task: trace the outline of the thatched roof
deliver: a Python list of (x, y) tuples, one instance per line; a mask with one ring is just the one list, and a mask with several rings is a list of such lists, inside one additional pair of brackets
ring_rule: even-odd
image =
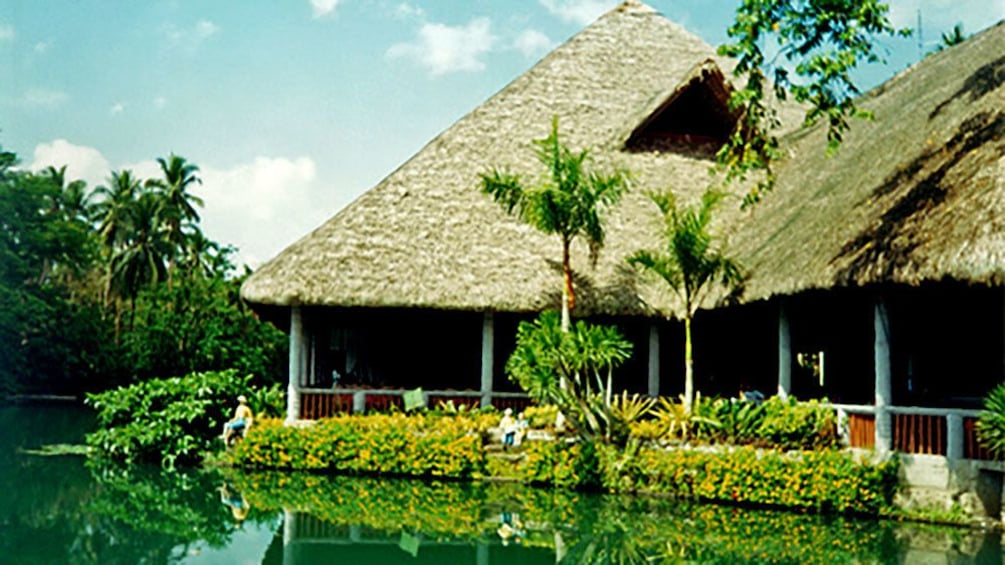
[[(590, 147), (597, 168), (623, 167), (633, 172), (633, 188), (607, 220), (608, 239), (596, 266), (591, 269), (585, 244), (572, 250), (579, 294), (578, 314), (649, 314), (674, 307), (674, 299), (658, 286), (649, 285), (626, 266), (625, 258), (639, 248), (659, 246), (657, 211), (644, 191), (669, 187), (686, 199), (695, 198), (711, 181), (711, 162), (703, 152), (660, 151), (638, 138), (698, 82), (705, 81), (703, 95), (716, 100), (723, 94), (719, 71), (730, 77), (731, 62), (717, 58), (712, 47), (641, 3), (630, 0), (597, 20), (436, 138), (371, 190), (255, 272), (241, 290), (247, 300), (260, 304), (431, 308), (488, 311), (534, 311), (558, 307), (561, 284), (559, 242), (509, 217), (480, 190), (478, 174), (498, 165), (532, 178), (543, 174), (530, 141), (547, 136), (552, 115), (558, 115), (564, 141), (574, 148)], [(907, 282), (949, 276), (971, 280), (998, 280), (1005, 234), (1002, 201), (1001, 121), (1002, 25), (965, 44), (932, 57), (868, 96), (863, 105), (876, 111), (875, 123), (857, 123), (836, 158), (825, 158), (822, 131), (796, 132), (783, 145), (789, 155), (779, 167), (779, 187), (751, 212), (740, 212), (738, 198), (723, 205), (717, 224), (729, 227), (731, 248), (752, 274), (745, 299), (752, 300), (809, 288), (893, 280)], [(703, 111), (716, 121), (726, 118), (714, 103)], [(796, 124), (801, 113), (789, 107), (783, 117)]]
[(837, 154), (829, 158), (824, 155), (824, 131), (819, 126), (790, 137), (785, 145), (787, 157), (778, 167), (778, 188), (741, 223), (732, 246), (752, 274), (744, 296), (747, 301), (809, 289), (887, 283), (917, 284), (945, 279), (984, 284), (1005, 285), (1005, 38), (1005, 23), (1000, 23), (960, 45), (933, 55), (863, 97), (861, 107), (875, 112), (874, 122), (856, 121)]
[(699, 188), (707, 184), (710, 161), (681, 155), (622, 151), (630, 134), (693, 76), (695, 69), (717, 59), (713, 47), (639, 2), (625, 2), (585, 29), (433, 140), (397, 170), (313, 232), (258, 269), (243, 286), (242, 295), (251, 302), (281, 305), (290, 304), (419, 307), (506, 311), (534, 311), (558, 306), (561, 286), (559, 242), (507, 216), (499, 206), (481, 192), (478, 174), (496, 165), (533, 177), (543, 173), (530, 141), (547, 136), (553, 114), (558, 116), (564, 141), (574, 148), (591, 147), (598, 168), (624, 166), (633, 172), (636, 188), (609, 219), (607, 244), (595, 269), (590, 268), (585, 244), (574, 249), (573, 265), (579, 276), (579, 313), (639, 313), (646, 310), (634, 290), (634, 275), (625, 269), (624, 258), (655, 231), (655, 210), (638, 187), (657, 187), (680, 178)]

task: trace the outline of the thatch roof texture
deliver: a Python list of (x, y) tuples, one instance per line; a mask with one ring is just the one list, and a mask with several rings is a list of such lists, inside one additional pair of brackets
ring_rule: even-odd
[(785, 139), (786, 158), (778, 165), (778, 187), (739, 224), (733, 247), (752, 274), (744, 299), (753, 300), (815, 288), (878, 283), (917, 284), (945, 279), (984, 284), (1005, 285), (1005, 34), (1005, 24), (999, 23), (962, 44), (931, 56), (865, 96), (859, 104), (876, 115), (873, 121), (856, 120), (837, 154), (826, 158), (823, 127), (812, 128)]
[(558, 307), (561, 282), (559, 239), (542, 234), (510, 217), (480, 190), (479, 174), (495, 166), (507, 168), (532, 180), (545, 172), (535, 157), (531, 141), (547, 136), (552, 116), (558, 116), (563, 140), (574, 148), (591, 147), (597, 168), (625, 167), (633, 173), (635, 187), (609, 219), (607, 242), (595, 269), (590, 267), (585, 244), (574, 247), (573, 260), (579, 294), (577, 313), (648, 313), (635, 290), (635, 274), (626, 268), (625, 258), (657, 232), (656, 208), (645, 198), (642, 188), (684, 183), (698, 191), (709, 181), (710, 161), (685, 155), (622, 151), (630, 134), (700, 68), (717, 59), (712, 47), (640, 2), (625, 2), (546, 56), (540, 63), (441, 134), (397, 170), (327, 222), (261, 267), (243, 286), (243, 296), (252, 303), (418, 307), (499, 311), (532, 311)]
[[(534, 311), (558, 307), (561, 283), (559, 242), (513, 219), (481, 191), (478, 174), (499, 165), (532, 179), (543, 174), (530, 140), (546, 137), (552, 115), (558, 116), (564, 141), (574, 148), (590, 147), (597, 168), (625, 167), (633, 174), (633, 188), (607, 220), (608, 239), (595, 268), (590, 267), (585, 244), (572, 250), (579, 300), (576, 314), (648, 314), (675, 309), (675, 299), (628, 268), (624, 259), (639, 248), (660, 246), (658, 213), (644, 191), (670, 187), (686, 201), (695, 198), (712, 180), (706, 152), (683, 153), (625, 144), (667, 110), (696, 77), (730, 76), (731, 62), (717, 58), (712, 47), (643, 4), (630, 0), (599, 19), (429, 143), (419, 153), (337, 215), (254, 272), (241, 290), (244, 297), (255, 304), (412, 307), (489, 311)], [(856, 121), (836, 157), (826, 158), (822, 127), (798, 131), (782, 140), (786, 156), (778, 166), (778, 187), (750, 211), (740, 212), (738, 198), (724, 202), (716, 223), (729, 231), (731, 249), (750, 274), (744, 300), (755, 300), (807, 289), (890, 281), (911, 283), (944, 277), (1001, 284), (1005, 261), (1005, 198), (1002, 124), (1005, 35), (1001, 24), (960, 46), (932, 56), (865, 97), (861, 105), (876, 112), (875, 122)], [(802, 112), (787, 106), (784, 119), (797, 124)], [(714, 79), (706, 85), (710, 97), (722, 94)]]

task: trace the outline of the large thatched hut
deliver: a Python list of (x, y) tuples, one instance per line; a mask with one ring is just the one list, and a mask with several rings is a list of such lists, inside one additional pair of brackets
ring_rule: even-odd
[[(596, 21), (430, 142), (412, 158), (338, 214), (260, 268), (242, 287), (243, 297), (290, 326), (290, 419), (317, 414), (317, 399), (301, 404), (301, 392), (350, 402), (349, 386), (454, 389), (488, 404), (513, 388), (501, 373), (517, 321), (560, 303), (559, 243), (508, 216), (479, 190), (479, 173), (497, 165), (528, 176), (541, 174), (531, 140), (545, 137), (554, 115), (569, 146), (591, 149), (595, 168), (631, 170), (634, 187), (607, 219), (607, 243), (594, 267), (585, 247), (572, 250), (579, 298), (575, 315), (616, 322), (636, 344), (635, 356), (621, 379), (627, 389), (654, 394), (676, 393), (680, 385), (679, 325), (663, 318), (680, 307), (671, 296), (626, 267), (625, 258), (638, 248), (657, 246), (658, 218), (644, 191), (669, 187), (687, 201), (718, 180), (709, 175), (713, 154), (736, 119), (726, 106), (732, 65), (697, 37), (637, 1), (629, 0)], [(741, 380), (785, 394), (816, 395), (865, 406), (862, 426), (876, 425), (878, 441), (891, 442), (897, 405), (951, 408), (972, 403), (1005, 375), (1005, 146), (1004, 135), (1005, 26), (999, 24), (957, 47), (935, 54), (866, 95), (860, 105), (875, 112), (875, 121), (856, 123), (836, 156), (826, 157), (823, 128), (793, 128), (784, 138), (776, 189), (750, 210), (740, 211), (739, 197), (723, 206), (717, 220), (749, 277), (739, 302), (727, 307), (709, 303), (696, 321), (698, 388), (730, 392)], [(941, 431), (966, 424), (967, 413), (929, 412)], [(799, 108), (783, 108), (783, 120), (797, 126), (802, 114)]]

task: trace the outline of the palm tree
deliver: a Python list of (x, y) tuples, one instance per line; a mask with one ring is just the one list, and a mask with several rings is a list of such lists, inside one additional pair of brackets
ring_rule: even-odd
[(518, 175), (497, 169), (481, 174), (482, 189), (510, 213), (542, 232), (559, 236), (562, 244), (562, 265), (564, 281), (562, 293), (562, 331), (568, 331), (570, 324), (570, 311), (576, 307), (570, 260), (570, 249), (573, 241), (580, 236), (584, 237), (589, 245), (591, 260), (595, 262), (604, 241), (605, 233), (601, 217), (601, 208), (616, 205), (628, 185), (628, 173), (621, 171), (605, 174), (585, 170), (589, 157), (588, 150), (574, 152), (562, 143), (559, 136), (557, 117), (554, 117), (549, 137), (535, 141), (537, 157), (549, 174), (539, 185), (527, 187)]
[(110, 280), (109, 284), (119, 296), (130, 299), (131, 313), (135, 308), (135, 300), (142, 289), (165, 279), (168, 272), (166, 262), (173, 252), (172, 246), (163, 227), (161, 215), (162, 203), (158, 196), (151, 192), (141, 192), (128, 211), (129, 236), (122, 246), (111, 257), (109, 263)]
[(99, 223), (98, 230), (103, 245), (110, 256), (120, 247), (129, 236), (130, 230), (130, 211), (142, 190), (142, 182), (129, 170), (112, 172), (108, 179), (108, 186), (98, 186), (92, 194), (100, 199), (95, 206), (95, 216)]
[(722, 193), (708, 190), (703, 195), (697, 207), (678, 208), (672, 192), (655, 192), (648, 194), (661, 212), (664, 222), (665, 248), (660, 250), (639, 250), (628, 259), (629, 263), (663, 280), (678, 296), (684, 303), (685, 341), (685, 409), (690, 413), (694, 397), (694, 387), (691, 326), (694, 315), (713, 282), (717, 281), (728, 289), (737, 287), (742, 281), (740, 265), (724, 254), (724, 246), (713, 247), (714, 239), (709, 230), (713, 210), (723, 197)]
[(161, 214), (167, 234), (167, 239), (176, 251), (168, 259), (168, 281), (170, 286), (173, 267), (177, 258), (183, 253), (188, 244), (186, 240), (190, 236), (182, 229), (199, 222), (200, 218), (196, 208), (204, 205), (203, 200), (189, 191), (190, 186), (203, 183), (196, 174), (199, 170), (198, 166), (188, 162), (185, 158), (172, 153), (167, 159), (161, 158), (157, 159), (164, 178), (148, 181), (148, 186), (159, 192), (162, 207)]
[(967, 38), (963, 31), (962, 23), (958, 23), (948, 32), (941, 33), (941, 42), (936, 49), (936, 51), (941, 51), (947, 48), (963, 43)]

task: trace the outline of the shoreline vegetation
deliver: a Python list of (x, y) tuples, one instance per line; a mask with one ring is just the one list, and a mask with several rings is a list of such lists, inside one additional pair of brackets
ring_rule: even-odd
[[(898, 508), (895, 499), (900, 488), (899, 457), (843, 448), (836, 439), (834, 413), (821, 403), (770, 398), (760, 403), (698, 397), (688, 420), (680, 420), (679, 405), (662, 399), (665, 409), (630, 419), (625, 441), (619, 443), (555, 428), (556, 406), (529, 406), (524, 415), (528, 425), (523, 441), (505, 450), (500, 443), (502, 414), (493, 409), (473, 410), (446, 405), (404, 413), (345, 414), (290, 426), (281, 419), (283, 399), (278, 387), (258, 389), (235, 371), (219, 371), (168, 379), (157, 379), (88, 397), (87, 403), (97, 410), (98, 429), (86, 436), (89, 457), (127, 463), (155, 463), (168, 468), (198, 465), (239, 468), (244, 472), (263, 470), (477, 482), (511, 481), (561, 490), (667, 496), (677, 499), (749, 507), (782, 508), (810, 514), (864, 516), (970, 526), (982, 525), (957, 512), (926, 508)], [(239, 444), (226, 450), (218, 434), (238, 394), (246, 394), (256, 414), (254, 423)]]
[(569, 437), (530, 440), (509, 451), (502, 451), (491, 439), (500, 414), (492, 412), (477, 412), (470, 415), (402, 414), (344, 415), (318, 421), (307, 426), (287, 426), (277, 419), (258, 421), (243, 441), (216, 461), (252, 470), (277, 470), (473, 481), (509, 480), (539, 486), (620, 494), (664, 495), (682, 499), (769, 508), (783, 508), (812, 513), (894, 517), (893, 499), (898, 483), (897, 458), (877, 459), (868, 454), (832, 449), (813, 451), (784, 451), (746, 446), (667, 446), (645, 441), (629, 442), (626, 448)]

